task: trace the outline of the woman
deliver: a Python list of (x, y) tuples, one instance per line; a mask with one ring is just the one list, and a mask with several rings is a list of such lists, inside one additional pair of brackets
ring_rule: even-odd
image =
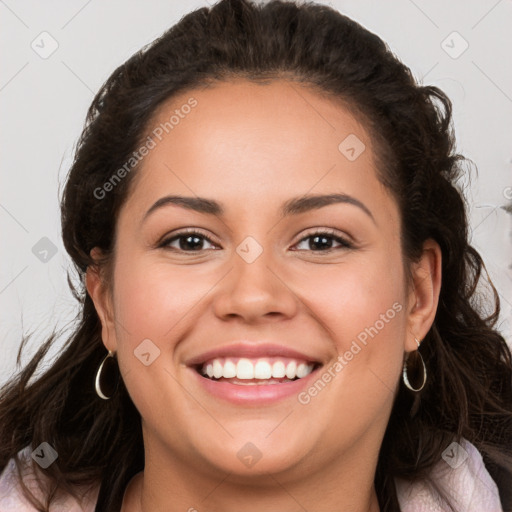
[(243, 0), (223, 0), (212, 8), (194, 11), (115, 71), (93, 101), (62, 199), (63, 240), (82, 281), (75, 292), (83, 307), (79, 325), (53, 366), (29, 382), (54, 338), (49, 339), (22, 373), (2, 390), (0, 406), (2, 484), (6, 495), (3, 510), (25, 510), (180, 511), (331, 511), (512, 510), (512, 362), (509, 348), (494, 327), (500, 309), (497, 295), (491, 284), (492, 315), (482, 313), (476, 288), (484, 267), (480, 255), (469, 244), (464, 200), (455, 185), (463, 157), (454, 153), (450, 101), (439, 88), (417, 85), (410, 72), (375, 35), (328, 7), (272, 1), (260, 7)]

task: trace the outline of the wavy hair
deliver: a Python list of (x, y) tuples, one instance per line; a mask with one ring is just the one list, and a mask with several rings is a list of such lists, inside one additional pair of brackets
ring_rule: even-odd
[[(46, 440), (58, 453), (58, 460), (43, 472), (48, 480), (43, 504), (24, 490), (39, 511), (47, 511), (59, 489), (76, 496), (74, 486), (101, 484), (96, 511), (119, 512), (126, 483), (145, 466), (140, 416), (123, 383), (109, 402), (97, 398), (93, 385), (95, 373), (106, 353), (101, 337), (101, 323), (82, 281), (88, 265), (95, 265), (89, 253), (94, 246), (102, 249), (106, 256), (100, 265), (108, 279), (117, 217), (137, 170), (137, 166), (101, 200), (95, 193), (133, 154), (147, 135), (149, 125), (159, 106), (178, 93), (236, 77), (258, 82), (285, 79), (310, 87), (315, 92), (343, 103), (368, 131), (374, 144), (379, 178), (390, 191), (400, 208), (402, 252), (407, 266), (419, 258), (424, 240), (434, 238), (442, 249), (442, 286), (435, 320), (420, 349), (430, 374), (426, 387), (415, 397), (400, 383), (378, 460), (375, 482), (381, 512), (399, 510), (394, 478), (428, 481), (429, 473), (451, 441), (466, 439), (476, 446), (499, 489), (504, 510), (512, 510), (512, 355), (504, 339), (495, 328), (499, 313), (499, 298), (486, 273), (481, 256), (469, 243), (466, 202), (457, 184), (463, 173), (464, 156), (455, 153), (451, 101), (438, 87), (418, 85), (410, 71), (378, 36), (328, 6), (279, 0), (256, 5), (246, 0), (223, 0), (212, 7), (196, 9), (116, 69), (100, 89), (90, 107), (61, 199), (63, 243), (75, 266), (68, 280), (81, 309), (75, 327), (50, 367), (32, 379), (57, 335), (53, 334), (23, 369), (2, 388), (0, 398), (0, 469), (13, 457), (19, 470), (18, 451), (29, 445), (34, 448)], [(18, 364), (27, 336), (23, 337), (18, 356)], [(485, 294), (478, 283), (487, 283)]]

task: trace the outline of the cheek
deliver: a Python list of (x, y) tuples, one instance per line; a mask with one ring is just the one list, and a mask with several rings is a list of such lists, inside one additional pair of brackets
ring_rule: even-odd
[(336, 342), (339, 353), (349, 349), (352, 340), (359, 340), (363, 344), (380, 335), (381, 339), (396, 335), (404, 330), (405, 292), (401, 260), (394, 255), (383, 252), (362, 257), (356, 257), (333, 268), (311, 272), (302, 289), (303, 298), (321, 319), (328, 329), (330, 335)]
[(175, 348), (179, 340), (187, 336), (187, 332), (192, 328), (190, 317), (201, 300), (218, 280), (218, 277), (191, 271), (192, 267), (170, 265), (164, 262), (154, 263), (149, 258), (119, 257), (115, 267), (115, 287), (114, 294), (118, 359), (124, 382), (135, 405), (150, 425), (158, 425), (162, 423), (161, 407), (160, 397), (166, 396), (165, 405), (171, 417), (179, 413), (179, 408), (183, 406), (181, 389), (176, 383), (176, 368), (172, 362), (175, 356)]
[[(383, 252), (354, 257), (340, 264), (314, 265), (311, 271), (290, 273), (283, 269), (283, 277), (324, 326), (328, 336), (335, 341), (339, 354), (349, 350), (352, 341), (358, 339), (363, 345), (375, 338), (377, 329), (380, 339), (387, 337), (393, 332), (399, 332), (402, 326), (396, 304), (403, 306), (404, 299), (401, 266), (396, 256)], [(116, 263), (115, 312), (119, 335), (130, 344), (132, 350), (143, 340), (147, 338), (154, 340), (161, 350), (171, 346), (173, 339), (177, 339), (187, 323), (186, 318), (215, 287), (219, 280), (218, 274), (209, 264), (195, 265), (179, 265), (142, 258), (119, 257)]]
[(204, 272), (200, 272), (184, 265), (173, 267), (165, 263), (146, 262), (141, 258), (139, 262), (120, 259), (117, 263), (116, 270), (116, 308), (115, 313), (116, 317), (122, 324), (125, 334), (129, 333), (130, 343), (135, 343), (145, 338), (154, 339), (162, 351), (179, 335), (180, 323), (193, 309), (213, 285), (215, 281), (214, 277)]
[(303, 296), (309, 299), (308, 305), (323, 325), (338, 354), (338, 365), (331, 370), (333, 384), (332, 389), (345, 404), (353, 403), (354, 410), (359, 409), (365, 401), (369, 390), (381, 389), (380, 399), (394, 389), (402, 366), (404, 345), (406, 333), (406, 317), (405, 290), (401, 259), (398, 254), (382, 252), (376, 258), (375, 253), (367, 258), (354, 259), (352, 264), (340, 265), (337, 271), (327, 270), (316, 275), (314, 281), (308, 281), (308, 289), (303, 289)]

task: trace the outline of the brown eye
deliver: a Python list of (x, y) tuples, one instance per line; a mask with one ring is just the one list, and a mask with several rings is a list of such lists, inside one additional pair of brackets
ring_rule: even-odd
[[(329, 252), (336, 249), (348, 249), (353, 248), (353, 245), (344, 238), (330, 231), (318, 231), (307, 235), (300, 240), (299, 244), (305, 241), (310, 241), (306, 249), (298, 249), (301, 250), (311, 250), (315, 252)], [(333, 247), (333, 243), (337, 243), (342, 247)]]
[[(159, 247), (186, 252), (198, 252), (204, 249), (204, 242), (206, 241), (211, 244), (213, 244), (212, 240), (205, 235), (197, 231), (186, 231), (177, 233), (171, 237), (164, 239)], [(177, 247), (172, 245), (176, 242), (178, 242)]]

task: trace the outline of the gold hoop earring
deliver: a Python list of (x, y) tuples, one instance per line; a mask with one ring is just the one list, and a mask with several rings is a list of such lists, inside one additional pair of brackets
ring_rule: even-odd
[[(407, 363), (409, 356), (407, 356), (404, 362), (403, 371), (403, 381), (406, 387), (412, 391), (417, 393), (423, 389), (425, 385), (427, 378), (427, 372), (425, 364), (420, 352), (417, 349), (416, 354), (420, 358), (423, 370), (423, 377), (421, 386), (417, 388), (413, 388), (409, 380), (407, 370)], [(421, 343), (415, 336), (415, 340), (417, 344), (419, 349)]]
[(118, 365), (115, 359), (115, 352), (109, 350), (108, 353), (102, 361), (97, 371), (95, 378), (95, 390), (98, 396), (103, 399), (106, 400), (110, 399), (116, 391), (118, 386), (120, 373)]

